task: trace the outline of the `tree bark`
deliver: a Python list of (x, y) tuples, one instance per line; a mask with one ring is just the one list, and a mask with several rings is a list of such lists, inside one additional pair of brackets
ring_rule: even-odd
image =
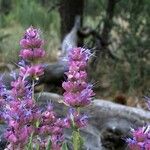
[(0, 13), (2, 13), (6, 15), (9, 14), (10, 11), (12, 6), (12, 1), (10, 0), (0, 0)]
[(95, 52), (95, 56), (97, 57), (93, 58), (93, 59), (91, 63), (91, 67), (95, 69), (96, 69), (96, 68), (99, 63), (99, 59), (100, 61), (102, 57), (103, 59), (106, 55), (113, 59), (118, 60), (118, 58), (114, 56), (110, 50), (109, 51), (108, 45), (110, 44), (109, 40), (109, 36), (113, 26), (113, 19), (115, 10), (116, 2), (117, 4), (118, 0), (107, 0), (106, 16), (104, 20), (104, 26), (102, 30), (103, 31), (99, 31), (99, 36), (102, 38), (98, 38), (96, 37), (97, 40), (96, 41), (97, 48)]
[(104, 27), (102, 32), (102, 36), (106, 43), (108, 43), (110, 31), (111, 31), (113, 24), (113, 19), (115, 10), (116, 2), (118, 1), (114, 0), (108, 0), (106, 12), (106, 17), (104, 23)]
[(69, 33), (73, 26), (74, 25), (75, 17), (79, 15), (79, 17), (80, 15), (82, 19), (83, 17), (83, 12), (84, 4), (84, 0), (61, 0), (60, 2), (60, 6), (59, 10), (61, 21), (61, 41), (62, 41), (67, 33)]

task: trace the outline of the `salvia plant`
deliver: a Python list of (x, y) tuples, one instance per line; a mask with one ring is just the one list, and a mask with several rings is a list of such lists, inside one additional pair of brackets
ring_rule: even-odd
[[(134, 129), (131, 130), (132, 138), (127, 138), (126, 140), (130, 149), (133, 150), (150, 150), (150, 124), (145, 125), (147, 126), (141, 127), (140, 127), (137, 129), (136, 130)], [(150, 111), (150, 97), (145, 97), (145, 98), (147, 101), (147, 103)]]
[(7, 90), (7, 87), (3, 83), (1, 77), (0, 88), (0, 109), (1, 107), (0, 117), (1, 121), (5, 122), (8, 127), (4, 134), (5, 137), (8, 143), (5, 150), (34, 150), (32, 149), (41, 150), (68, 150), (66, 143), (65, 145), (64, 130), (65, 128), (69, 129), (70, 127), (72, 130), (72, 146), (74, 150), (81, 150), (84, 142), (80, 134), (80, 128), (87, 126), (87, 116), (80, 113), (80, 109), (90, 104), (94, 93), (92, 89), (92, 85), (87, 82), (87, 73), (86, 71), (88, 59), (90, 58), (90, 51), (82, 48), (72, 48), (69, 53), (67, 59), (69, 71), (65, 73), (67, 77), (67, 81), (63, 82), (62, 86), (65, 90), (63, 97), (64, 97), (63, 102), (69, 108), (65, 118), (59, 118), (55, 112), (52, 104), (48, 103), (46, 108), (42, 109), (38, 106), (37, 101), (34, 94), (34, 86), (38, 83), (39, 77), (44, 74), (44, 69), (42, 65), (38, 63), (46, 54), (43, 48), (44, 41), (41, 39), (39, 30), (34, 28), (31, 25), (25, 32), (24, 36), (20, 41), (20, 45), (21, 49), (19, 54), (20, 58), (20, 62), (18, 63), (19, 71), (18, 75), (12, 72), (11, 75), (15, 80), (11, 83), (11, 90)]

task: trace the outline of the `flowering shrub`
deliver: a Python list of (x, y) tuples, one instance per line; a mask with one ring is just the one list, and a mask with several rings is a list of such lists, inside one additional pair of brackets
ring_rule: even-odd
[[(129, 138), (126, 140), (128, 144), (130, 149), (133, 150), (150, 150), (150, 126), (149, 124), (144, 127), (141, 127), (136, 130), (133, 130), (131, 131), (133, 138)], [(149, 97), (145, 97), (148, 103), (148, 106), (150, 106), (149, 103), (150, 105), (150, 99)]]
[(45, 52), (42, 47), (44, 43), (40, 36), (40, 31), (30, 26), (26, 31), (23, 37), (20, 42), (21, 49), (19, 55), (21, 59), (19, 63), (19, 73), (18, 77), (13, 72), (12, 75), (14, 80), (11, 84), (12, 88), (9, 92), (5, 86), (0, 81), (0, 106), (2, 111), (0, 113), (0, 117), (8, 126), (5, 134), (8, 144), (5, 150), (14, 150), (35, 149), (40, 150), (44, 149), (51, 150), (67, 150), (67, 146), (64, 146), (64, 136), (63, 134), (64, 128), (72, 128), (72, 143), (74, 150), (78, 150), (82, 148), (83, 141), (80, 135), (79, 128), (87, 126), (87, 116), (80, 113), (80, 108), (89, 105), (94, 95), (91, 85), (87, 83), (87, 76), (86, 69), (88, 60), (90, 56), (89, 51), (81, 48), (73, 48), (70, 52), (68, 56), (68, 62), (69, 70), (66, 74), (68, 78), (62, 85), (65, 90), (64, 97), (64, 104), (70, 107), (66, 118), (58, 118), (56, 114), (52, 105), (48, 104), (44, 111), (40, 109), (36, 102), (34, 95), (34, 87), (38, 80), (40, 76), (44, 74), (44, 70), (42, 65), (36, 63), (45, 56)]

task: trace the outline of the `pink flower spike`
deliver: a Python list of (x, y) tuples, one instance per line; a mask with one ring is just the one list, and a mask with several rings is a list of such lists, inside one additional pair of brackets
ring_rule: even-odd
[(30, 49), (36, 48), (40, 48), (43, 44), (43, 42), (40, 38), (39, 30), (37, 29), (33, 29), (35, 28), (31, 27), (27, 29), (22, 40), (20, 42), (20, 46), (24, 49), (25, 49), (32, 48)]
[(93, 96), (95, 95), (92, 89), (92, 86), (89, 86), (88, 82), (87, 84), (87, 71), (86, 73), (87, 62), (89, 58), (90, 55), (89, 51), (79, 47), (80, 48), (73, 48), (70, 52), (68, 58), (69, 56), (68, 63), (69, 67), (69, 71), (66, 74), (68, 78), (66, 82), (63, 82), (62, 86), (65, 90), (64, 97), (64, 103), (72, 107), (84, 107), (90, 104)]

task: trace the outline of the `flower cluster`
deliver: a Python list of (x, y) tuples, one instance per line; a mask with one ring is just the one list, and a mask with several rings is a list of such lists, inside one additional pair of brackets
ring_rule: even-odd
[[(41, 118), (39, 126), (37, 130), (38, 133), (37, 134), (42, 137), (42, 138), (37, 139), (39, 140), (39, 144), (41, 148), (46, 149), (47, 143), (48, 145), (48, 140), (47, 140), (49, 136), (51, 136), (52, 150), (57, 150), (55, 149), (59, 150), (61, 149), (62, 143), (64, 139), (63, 133), (63, 129), (68, 125), (65, 123), (65, 119), (57, 118), (57, 116), (55, 112), (54, 113), (52, 105), (48, 105), (47, 109), (42, 113), (42, 118)], [(45, 135), (45, 139), (43, 140), (43, 135)]]
[(26, 74), (26, 75), (31, 77), (35, 79), (38, 79), (38, 77), (44, 74), (44, 71), (42, 66), (40, 65), (34, 65), (34, 63), (36, 63), (38, 59), (43, 58), (45, 56), (45, 52), (43, 48), (42, 47), (44, 42), (40, 38), (39, 30), (35, 29), (31, 26), (31, 27), (27, 29), (24, 35), (23, 39), (21, 39), (20, 44), (21, 48), (22, 48), (19, 56), (27, 62), (28, 62), (28, 65), (21, 67), (20, 72), (20, 74)]
[(72, 142), (74, 149), (82, 149), (83, 143), (82, 137), (81, 137), (79, 132), (80, 128), (85, 127), (87, 124), (87, 116), (80, 113), (80, 108), (84, 107), (90, 104), (93, 97), (95, 95), (92, 89), (92, 85), (87, 82), (87, 73), (86, 68), (87, 70), (87, 65), (90, 55), (90, 54), (89, 50), (86, 50), (82, 48), (78, 47), (79, 48), (75, 48), (71, 49), (69, 54), (68, 55), (68, 63), (69, 71), (66, 73), (65, 73), (67, 76), (67, 81), (63, 82), (62, 86), (65, 90), (64, 95), (63, 93), (64, 99), (64, 103), (71, 108), (68, 114), (67, 119), (68, 124), (72, 129)]
[(127, 141), (130, 149), (133, 150), (149, 150), (150, 148), (150, 127), (148, 124), (148, 126), (140, 128), (139, 128), (136, 130), (132, 130), (132, 132), (133, 138), (128, 138)]
[[(134, 137), (132, 138), (127, 138), (127, 140), (126, 140), (130, 149), (133, 150), (150, 150), (150, 126), (149, 124), (144, 127), (140, 127), (136, 130), (133, 129), (131, 132), (132, 136)], [(145, 98), (148, 104), (149, 110), (150, 108), (150, 97), (148, 97), (146, 96)]]
[(44, 70), (42, 65), (37, 64), (37, 61), (45, 56), (45, 52), (42, 47), (44, 42), (40, 37), (39, 30), (31, 27), (26, 30), (24, 36), (20, 42), (21, 50), (19, 56), (21, 57), (21, 61), (19, 63), (19, 71), (18, 75), (11, 73), (14, 79), (11, 83), (11, 90), (8, 91), (2, 83), (2, 79), (0, 79), (0, 119), (6, 123), (8, 127), (6, 133), (5, 131), (5, 136), (8, 142), (8, 144), (5, 150), (11, 150), (18, 149), (16, 150), (31, 149), (39, 149), (43, 150), (47, 149), (50, 143), (51, 150), (61, 150), (64, 139), (63, 133), (65, 128), (73, 128), (73, 148), (79, 150), (82, 144), (81, 139), (79, 132), (79, 129), (87, 125), (87, 116), (80, 114), (79, 108), (89, 105), (94, 95), (91, 84), (87, 83), (87, 71), (86, 73), (87, 62), (90, 56), (89, 51), (81, 48), (73, 48), (70, 52), (68, 56), (68, 62), (69, 70), (66, 74), (68, 78), (62, 85), (65, 90), (64, 97), (64, 103), (71, 108), (68, 113), (66, 118), (58, 118), (51, 104), (49, 104), (45, 110), (37, 105), (36, 100), (34, 96), (34, 87), (40, 76), (44, 74)]
[(22, 49), (20, 52), (20, 56), (24, 59), (33, 60), (34, 58), (39, 59), (37, 58), (41, 58), (45, 56), (45, 52), (41, 46), (43, 45), (43, 41), (40, 39), (39, 30), (35, 29), (32, 27), (31, 27), (27, 29), (22, 40), (20, 41), (20, 45)]
[(88, 84), (87, 81), (87, 71), (86, 73), (87, 62), (90, 56), (89, 50), (85, 50), (85, 49), (78, 47), (80, 48), (73, 48), (70, 52), (68, 58), (68, 62), (69, 70), (66, 74), (68, 78), (66, 82), (63, 82), (62, 86), (65, 90), (64, 97), (64, 103), (65, 103), (71, 107), (83, 107), (89, 105), (94, 95), (94, 93), (92, 89), (92, 85)]
[(47, 109), (43, 112), (38, 106), (34, 97), (34, 89), (35, 81), (45, 72), (42, 66), (36, 64), (36, 60), (41, 58), (45, 56), (45, 52), (42, 48), (43, 42), (40, 38), (39, 34), (39, 30), (29, 27), (31, 28), (27, 29), (23, 38), (20, 42), (21, 47), (20, 56), (23, 59), (19, 63), (19, 73), (18, 77), (13, 72), (12, 75), (14, 79), (11, 83), (12, 90), (8, 91), (4, 85), (0, 81), (0, 106), (3, 110), (0, 117), (7, 123), (8, 127), (7, 131), (5, 133), (6, 138), (9, 143), (6, 149), (12, 150), (17, 149), (17, 150), (28, 149), (30, 145), (30, 141), (32, 141), (33, 145), (38, 145), (41, 149), (45, 149), (49, 141), (52, 143), (52, 150), (60, 150), (63, 140), (63, 130), (66, 125), (65, 119), (56, 118), (58, 117), (54, 112), (51, 105), (48, 105)]
[(32, 100), (28, 100), (30, 99), (20, 101), (13, 99), (8, 105), (6, 109), (5, 108), (5, 113), (4, 117), (7, 122), (8, 126), (8, 128), (6, 132), (5, 131), (5, 136), (9, 143), (11, 143), (7, 146), (12, 149), (22, 149), (27, 143), (30, 136), (34, 131), (35, 127), (34, 126), (34, 122), (39, 119), (40, 115), (40, 113), (35, 105)]
[(14, 74), (14, 79), (16, 80), (11, 83), (12, 89), (9, 91), (6, 90), (6, 88), (3, 88), (3, 91), (1, 97), (3, 101), (3, 111), (2, 115), (5, 122), (7, 123), (8, 127), (7, 131), (5, 132), (5, 136), (9, 143), (9, 144), (6, 149), (11, 149), (9, 150), (17, 149), (19, 150), (24, 148), (24, 147), (28, 142), (28, 140), (30, 136), (34, 131), (35, 127), (34, 128), (34, 124), (40, 117), (40, 112), (38, 109), (38, 108), (32, 98), (31, 86), (30, 83), (27, 82), (26, 77), (27, 76), (19, 76), (17, 79), (15, 75)]

